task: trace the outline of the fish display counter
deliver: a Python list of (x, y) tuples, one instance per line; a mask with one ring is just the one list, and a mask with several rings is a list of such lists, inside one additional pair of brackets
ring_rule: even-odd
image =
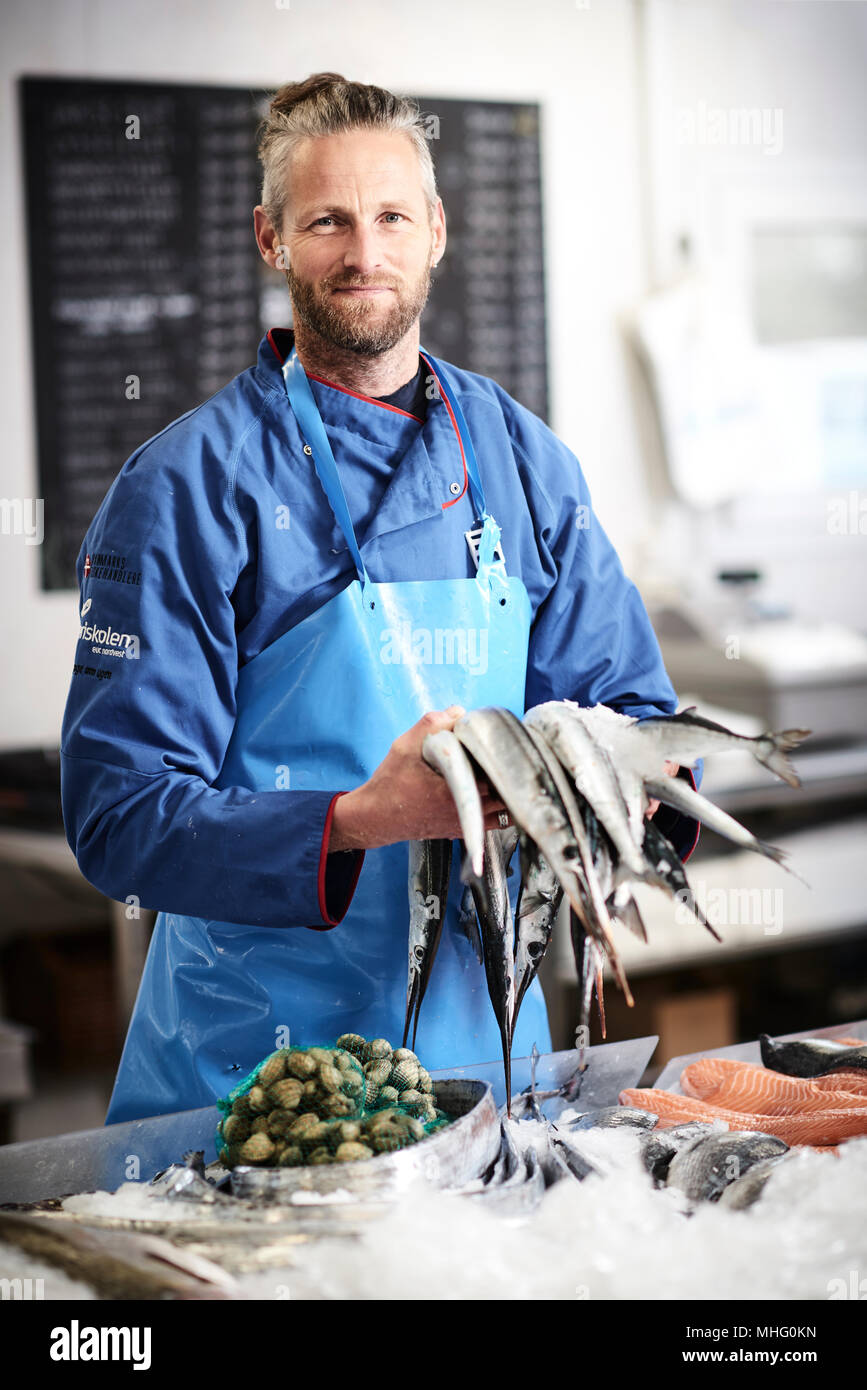
[[(215, 1156), (232, 1110), (208, 1108), (0, 1149), (0, 1275), (42, 1279), (46, 1299), (206, 1299), (345, 1298), (832, 1299), (867, 1258), (867, 1224), (860, 1219), (867, 1160), (867, 1020), (788, 1039), (761, 1039), (708, 1056), (671, 1058), (652, 1090), (637, 1087), (657, 1040), (652, 1037), (513, 1061), (514, 1090), (506, 1107), (501, 1061), (431, 1078), (430, 1103), (442, 1121), (427, 1137), (350, 1162), (308, 1162), (282, 1167), (270, 1159), (228, 1168)], [(244, 1095), (281, 1085), (280, 1098), (295, 1096), (274, 1056), (261, 1062)], [(254, 1094), (261, 1134), (278, 1126)], [(335, 1117), (319, 1124), (357, 1123)]]

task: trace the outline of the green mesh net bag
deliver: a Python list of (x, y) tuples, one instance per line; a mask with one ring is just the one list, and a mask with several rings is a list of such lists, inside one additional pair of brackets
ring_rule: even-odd
[(408, 1146), (447, 1124), (449, 1118), (435, 1107), (432, 1080), (415, 1053), (405, 1048), (393, 1049), (385, 1038), (367, 1040), (358, 1034), (343, 1034), (333, 1047), (286, 1048), (269, 1055), (223, 1099), (217, 1102), (222, 1117), (217, 1130), (216, 1144), (220, 1159), (227, 1168), (242, 1165), (290, 1167), (359, 1161)]
[(224, 1166), (233, 1167), (240, 1163), (290, 1166), (310, 1161), (315, 1148), (323, 1147), (325, 1131), (313, 1129), (321, 1142), (311, 1147), (307, 1135), (312, 1126), (359, 1119), (364, 1111), (365, 1079), (360, 1063), (343, 1049), (320, 1047), (289, 1047), (270, 1054), (224, 1098), (216, 1102), (221, 1115), (216, 1137), (217, 1151)]

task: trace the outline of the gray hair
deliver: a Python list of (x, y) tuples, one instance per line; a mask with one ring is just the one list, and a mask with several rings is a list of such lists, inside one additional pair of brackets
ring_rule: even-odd
[(273, 95), (267, 112), (258, 128), (258, 156), (264, 170), (260, 201), (274, 229), (280, 234), (288, 192), (286, 175), (291, 155), (302, 139), (366, 128), (406, 132), (415, 147), (421, 168), (424, 195), (432, 219), (438, 195), (433, 162), (425, 129), (425, 120), (416, 102), (376, 86), (352, 82), (335, 73), (321, 72), (312, 75), (302, 82), (286, 84)]

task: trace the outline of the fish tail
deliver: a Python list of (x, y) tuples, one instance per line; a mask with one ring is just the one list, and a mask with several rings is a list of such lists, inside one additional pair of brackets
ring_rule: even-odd
[(799, 745), (812, 731), (803, 729), (790, 729), (777, 733), (767, 735), (754, 749), (757, 760), (793, 788), (799, 788), (801, 784), (800, 779), (786, 756), (787, 752)]

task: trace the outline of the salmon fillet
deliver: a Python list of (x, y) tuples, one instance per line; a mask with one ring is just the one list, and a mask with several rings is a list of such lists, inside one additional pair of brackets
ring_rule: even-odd
[(760, 1065), (722, 1057), (708, 1057), (688, 1065), (681, 1074), (680, 1085), (686, 1095), (721, 1108), (750, 1114), (779, 1115), (867, 1107), (867, 1092), (850, 1093), (841, 1081), (841, 1073), (834, 1073), (835, 1083), (833, 1087), (817, 1085), (814, 1080), (793, 1077), (770, 1070)]
[(658, 1129), (692, 1120), (723, 1121), (729, 1129), (752, 1129), (780, 1137), (790, 1145), (836, 1145), (842, 1140), (859, 1135), (867, 1135), (867, 1104), (848, 1108), (831, 1108), (816, 1112), (779, 1114), (748, 1112), (726, 1109), (691, 1096), (682, 1096), (660, 1090), (642, 1089), (626, 1089), (620, 1093), (620, 1104), (640, 1108), (659, 1115)]

